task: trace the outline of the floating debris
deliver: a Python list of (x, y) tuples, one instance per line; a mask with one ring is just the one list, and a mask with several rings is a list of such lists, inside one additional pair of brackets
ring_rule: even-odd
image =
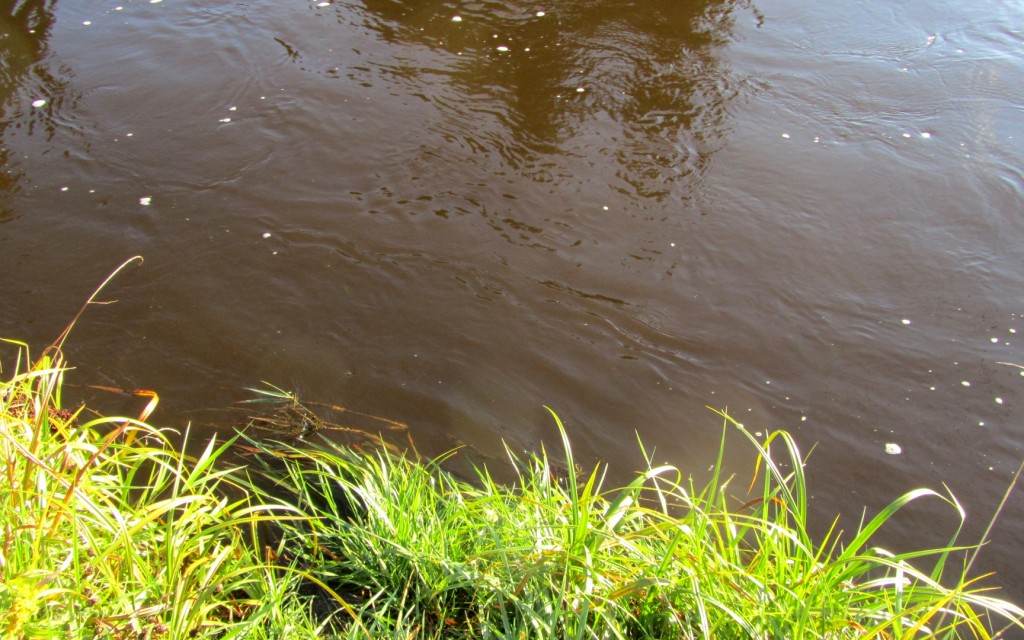
[(47, 101), (44, 99), (37, 99), (32, 102), (32, 106), (36, 108), (40, 108), (46, 105)]
[(885, 443), (885, 452), (890, 455), (898, 455), (902, 453), (902, 447), (895, 443)]
[(150, 205), (152, 201), (152, 197), (148, 196), (144, 197), (139, 198), (139, 204), (143, 206), (148, 206)]

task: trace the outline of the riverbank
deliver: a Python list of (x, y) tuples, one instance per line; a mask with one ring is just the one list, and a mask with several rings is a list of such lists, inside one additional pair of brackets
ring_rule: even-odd
[(851, 534), (813, 540), (807, 530), (807, 493), (800, 454), (793, 439), (781, 430), (759, 439), (722, 413), (723, 431), (737, 432), (759, 454), (752, 481), (721, 476), (721, 451), (709, 485), (695, 488), (678, 468), (652, 465), (625, 487), (606, 487), (603, 467), (580, 471), (561, 421), (559, 453), (508, 454), (517, 471), (514, 484), (498, 484), (484, 468), (470, 482), (444, 471), (445, 459), (417, 460), (389, 447), (344, 447), (312, 434), (286, 443), (246, 437), (205, 443), (194, 456), (183, 453), (189, 435), (147, 425), (154, 401), (137, 417), (99, 416), (65, 404), (62, 379), (67, 366), (58, 347), (33, 360), (26, 345), (18, 343), (18, 356), (0, 386), (0, 522), (3, 538), (0, 590), (0, 624), (5, 638), (42, 637), (181, 638), (191, 637), (500, 638), (691, 638), (992, 637), (1009, 625), (1023, 631), (1022, 610), (987, 591), (997, 581), (964, 574), (973, 550), (954, 539), (944, 548), (894, 554), (873, 546), (872, 536), (910, 500), (941, 499), (963, 520), (955, 498), (922, 488), (902, 496)]

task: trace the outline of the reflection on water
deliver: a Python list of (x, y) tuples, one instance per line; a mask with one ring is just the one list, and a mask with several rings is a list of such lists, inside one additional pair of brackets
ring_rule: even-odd
[(44, 67), (36, 67), (46, 53), (46, 43), (53, 20), (53, 7), (55, 0), (23, 0), (12, 2), (5, 2), (6, 7), (0, 9), (0, 36), (4, 45), (0, 51), (0, 100), (6, 104), (21, 81), (21, 76), (32, 70), (49, 79), (49, 73)]
[[(23, 82), (27, 85), (45, 88), (59, 84), (48, 68), (40, 63), (46, 53), (46, 43), (53, 20), (53, 5), (55, 0), (33, 0), (9, 1), (0, 10), (0, 139), (9, 127), (24, 127), (30, 131), (41, 123), (50, 128), (48, 114), (52, 113), (53, 105), (48, 101), (41, 104), (33, 101), (47, 99), (43, 97), (18, 101), (17, 94)], [(4, 167), (0, 175), (0, 192), (7, 193), (17, 187), (18, 175), (9, 163), (7, 146), (0, 147), (0, 163)], [(12, 215), (11, 208), (0, 203), (0, 224)], [(38, 96), (54, 95), (60, 93), (55, 91), (41, 91)], [(25, 75), (32, 75), (32, 79), (24, 80)]]
[[(685, 197), (689, 190), (678, 187), (699, 180), (726, 129), (728, 103), (736, 94), (738, 81), (719, 57), (719, 49), (729, 41), (735, 12), (746, 4), (729, 1), (700, 2), (652, 1), (639, 6), (619, 1), (563, 1), (545, 11), (525, 2), (476, 2), (457, 9), (447, 2), (402, 3), (385, 0), (367, 0), (367, 25), (389, 43), (416, 43), (457, 56), (448, 68), (424, 68), (416, 59), (378, 64), (374, 71), (409, 87), (410, 92), (438, 109), (440, 119), (433, 127), (455, 146), (476, 153), (498, 152), (507, 167), (540, 182), (571, 178), (570, 171), (559, 158), (599, 155), (619, 163), (619, 188), (628, 195), (648, 198)], [(487, 119), (491, 126), (479, 127), (478, 119)]]

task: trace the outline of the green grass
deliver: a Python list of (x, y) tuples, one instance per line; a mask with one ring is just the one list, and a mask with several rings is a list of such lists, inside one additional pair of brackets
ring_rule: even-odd
[[(694, 489), (673, 466), (650, 466), (626, 487), (604, 488), (604, 468), (560, 479), (547, 454), (509, 457), (519, 472), (513, 487), (496, 484), (484, 468), (471, 483), (443, 471), (443, 460), (416, 462), (383, 449), (369, 454), (324, 442), (315, 448), (256, 443), (264, 465), (253, 485), (255, 489), (273, 487), (264, 496), (312, 517), (284, 524), (277, 552), (296, 566), (309, 568), (329, 590), (319, 589), (319, 598), (334, 603), (333, 629), (347, 638), (842, 638), (993, 637), (993, 627), (1020, 624), (1021, 609), (988, 595), (980, 584), (950, 568), (966, 555), (954, 540), (945, 548), (893, 555), (870, 544), (874, 533), (910, 501), (927, 498), (943, 500), (962, 522), (963, 511), (952, 497), (925, 490), (911, 491), (866, 522), (843, 544), (834, 533), (817, 542), (807, 533), (808, 505), (802, 461), (793, 438), (781, 430), (760, 441), (723, 413), (725, 428), (741, 433), (758, 454), (754, 495), (739, 502), (729, 496), (729, 482), (716, 472), (707, 488)], [(560, 422), (565, 468), (576, 469), (570, 444)]]
[(69, 411), (62, 407), (61, 393), (64, 368), (57, 349), (32, 364), (22, 343), (12, 375), (0, 384), (0, 636), (4, 638), (184, 638), (196, 636), (227, 637), (268, 617), (266, 602), (273, 595), (280, 606), (288, 600), (277, 575), (260, 556), (255, 527), (287, 516), (282, 507), (254, 504), (248, 494), (233, 487), (236, 470), (219, 463), (231, 444), (210, 441), (197, 457), (182, 455), (184, 436), (157, 429), (131, 417), (89, 417), (84, 409)]
[[(99, 416), (63, 406), (63, 344), (75, 321), (36, 361), (22, 342), (9, 376), (0, 382), (0, 640), (27, 638), (425, 638), (591, 639), (644, 638), (994, 638), (1009, 629), (1024, 630), (1024, 610), (999, 598), (969, 570), (980, 546), (961, 546), (954, 535), (946, 547), (896, 554), (874, 546), (875, 533), (911, 500), (940, 499), (960, 525), (965, 513), (953, 497), (922, 488), (900, 497), (845, 538), (833, 529), (821, 540), (810, 536), (804, 462), (791, 435), (781, 430), (759, 439), (722, 412), (722, 443), (710, 482), (699, 489), (674, 466), (656, 466), (638, 442), (646, 468), (625, 486), (607, 487), (606, 466), (579, 473), (566, 429), (552, 412), (562, 438), (557, 464), (546, 453), (507, 456), (517, 475), (511, 484), (498, 484), (484, 467), (467, 481), (444, 470), (446, 458), (414, 460), (389, 447), (344, 447), (324, 437), (323, 421), (280, 388), (263, 392), (264, 398), (283, 402), (299, 425), (291, 444), (241, 437), (205, 443), (198, 455), (186, 455), (189, 436), (145, 423), (157, 403), (156, 393), (138, 417)], [(737, 487), (723, 474), (724, 446), (737, 435), (758, 455), (750, 483)]]

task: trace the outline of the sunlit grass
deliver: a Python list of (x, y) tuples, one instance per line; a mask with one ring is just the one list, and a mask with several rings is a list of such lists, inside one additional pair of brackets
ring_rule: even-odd
[[(222, 443), (210, 439), (198, 455), (185, 455), (189, 435), (153, 427), (145, 422), (157, 404), (155, 392), (133, 392), (151, 400), (137, 417), (103, 417), (62, 405), (64, 365), (61, 349), (77, 317), (37, 361), (16, 341), (17, 359), (0, 385), (0, 640), (27, 638), (403, 638), (614, 639), (995, 638), (1007, 630), (1024, 631), (1024, 610), (994, 596), (987, 582), (969, 574), (980, 545), (961, 546), (954, 534), (946, 547), (894, 554), (873, 543), (878, 530), (912, 500), (944, 501), (955, 523), (962, 524), (965, 513), (953, 496), (919, 488), (899, 498), (845, 537), (833, 529), (820, 540), (809, 535), (804, 461), (792, 437), (782, 430), (758, 438), (722, 412), (722, 442), (708, 485), (699, 488), (674, 466), (657, 466), (638, 441), (645, 468), (626, 486), (608, 487), (603, 465), (581, 473), (560, 420), (561, 455), (507, 453), (517, 475), (511, 485), (496, 482), (485, 467), (466, 480), (444, 470), (445, 458), (419, 461), (391, 447), (345, 447), (322, 436), (354, 431), (328, 424), (284, 389), (261, 391), (262, 399), (285, 404), (285, 413), (261, 423), (291, 428), (292, 445), (240, 436)], [(724, 447), (736, 435), (758, 455), (749, 482), (723, 475)], [(404, 435), (405, 425), (330, 405)], [(122, 264), (85, 303), (95, 305), (98, 292), (136, 257)]]
[[(484, 468), (471, 483), (443, 471), (440, 460), (416, 462), (383, 449), (367, 454), (325, 442), (317, 448), (262, 444), (264, 468), (253, 484), (312, 518), (284, 525), (277, 553), (316, 575), (331, 591), (317, 590), (322, 606), (334, 601), (333, 627), (348, 637), (489, 638), (845, 638), (991, 637), (1000, 626), (1019, 624), (1021, 609), (988, 595), (982, 586), (952, 568), (966, 555), (954, 540), (944, 548), (895, 555), (872, 545), (872, 536), (908, 502), (927, 498), (945, 501), (955, 519), (965, 514), (953, 497), (918, 489), (898, 499), (841, 543), (835, 532), (815, 542), (808, 532), (807, 494), (801, 457), (792, 438), (781, 430), (761, 441), (724, 414), (725, 428), (741, 433), (758, 454), (754, 495), (740, 503), (730, 496), (730, 482), (716, 472), (707, 488), (695, 489), (675, 467), (650, 465), (626, 487), (605, 488), (604, 467), (560, 478), (546, 452), (523, 457), (509, 454), (519, 473), (513, 487), (496, 483)], [(569, 440), (562, 428), (565, 469), (576, 469)]]
[[(816, 541), (808, 532), (808, 504), (802, 459), (793, 439), (782, 430), (759, 439), (723, 413), (723, 444), (710, 483), (698, 489), (673, 466), (655, 466), (638, 442), (647, 467), (625, 486), (608, 488), (603, 466), (580, 474), (564, 427), (557, 464), (546, 452), (508, 456), (517, 473), (512, 484), (497, 483), (484, 467), (467, 481), (444, 471), (445, 458), (415, 461), (387, 447), (357, 449), (324, 441), (294, 445), (252, 440), (209, 443), (194, 457), (182, 453), (187, 436), (154, 428), (136, 417), (93, 417), (83, 409), (68, 411), (62, 404), (63, 363), (58, 349), (33, 362), (22, 343), (10, 377), (0, 384), (0, 630), (3, 638), (46, 637), (179, 638), (197, 637), (510, 638), (989, 638), (1008, 625), (1021, 629), (1021, 609), (997, 598), (963, 568), (970, 549), (954, 539), (944, 548), (897, 554), (875, 547), (872, 536), (906, 504), (919, 499), (942, 500), (955, 521), (964, 513), (953, 497), (922, 489), (907, 493), (842, 540), (836, 531)], [(728, 434), (736, 434), (758, 453), (752, 481), (727, 478), (720, 473)], [(237, 465), (239, 453), (247, 454), (248, 467)]]
[(275, 519), (282, 508), (254, 505), (243, 491), (228, 491), (235, 471), (220, 463), (230, 444), (211, 441), (195, 458), (180, 453), (184, 437), (156, 429), (132, 417), (91, 418), (84, 410), (68, 411), (60, 402), (64, 367), (57, 349), (33, 363), (22, 343), (12, 375), (0, 385), (0, 632), (3, 638), (42, 637), (181, 638), (221, 633), (261, 616), (274, 581), (258, 552), (256, 524)]

